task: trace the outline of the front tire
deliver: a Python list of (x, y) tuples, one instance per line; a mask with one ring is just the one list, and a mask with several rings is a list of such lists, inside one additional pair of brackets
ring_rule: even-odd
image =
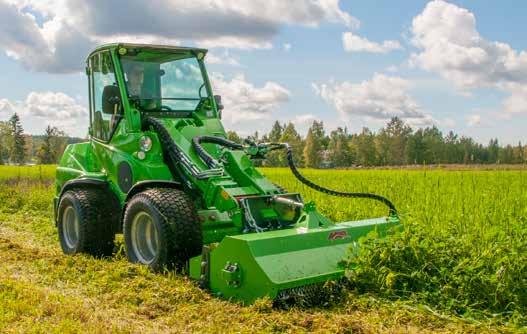
[(159, 271), (166, 267), (170, 269), (174, 267), (181, 268), (192, 257), (200, 254), (202, 246), (202, 229), (194, 206), (190, 198), (181, 190), (165, 188), (148, 189), (136, 195), (131, 199), (127, 206), (124, 218), (123, 232), (125, 241), (127, 256), (130, 262), (139, 263), (148, 266), (155, 271)]
[(57, 225), (60, 243), (62, 249), (65, 254), (71, 255), (79, 253), (85, 253), (97, 257), (111, 256), (113, 251), (115, 234), (113, 228), (112, 214), (108, 210), (106, 197), (103, 192), (92, 189), (76, 189), (65, 192), (60, 201), (58, 209), (58, 216)]

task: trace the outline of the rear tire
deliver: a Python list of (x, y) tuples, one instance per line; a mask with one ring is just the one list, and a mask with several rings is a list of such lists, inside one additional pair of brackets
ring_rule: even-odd
[(70, 255), (80, 253), (85, 253), (97, 257), (111, 256), (114, 248), (114, 242), (115, 234), (113, 230), (114, 222), (111, 220), (115, 217), (111, 213), (105, 193), (94, 189), (76, 189), (65, 192), (60, 201), (58, 209), (58, 216), (57, 224), (60, 243), (63, 252)]
[(190, 258), (201, 253), (202, 245), (202, 228), (192, 201), (182, 190), (163, 188), (147, 190), (136, 195), (131, 199), (127, 206), (124, 218), (123, 232), (125, 241), (127, 256), (130, 262), (139, 263), (147, 266), (158, 272), (164, 268), (172, 269), (174, 267), (180, 268), (184, 266)]

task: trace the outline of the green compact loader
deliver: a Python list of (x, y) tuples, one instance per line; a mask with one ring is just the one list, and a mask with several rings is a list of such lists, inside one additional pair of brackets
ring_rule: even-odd
[[(265, 295), (276, 301), (286, 301), (308, 296), (326, 283), (343, 277), (344, 269), (340, 263), (349, 248), (355, 246), (359, 238), (375, 230), (382, 236), (390, 227), (400, 224), (394, 205), (385, 198), (374, 194), (338, 192), (315, 184), (303, 177), (294, 165), (291, 148), (285, 143), (255, 143), (247, 140), (242, 144), (228, 140), (221, 122), (222, 105), (220, 96), (213, 94), (204, 63), (206, 49), (132, 44), (110, 44), (99, 47), (88, 56), (86, 70), (89, 86), (90, 125), (88, 142), (68, 145), (57, 169), (54, 209), (61, 247), (66, 254), (85, 253), (100, 257), (113, 255), (115, 234), (123, 233), (128, 260), (158, 270), (169, 268), (182, 269), (214, 295), (249, 303)], [(387, 217), (336, 223), (323, 216), (312, 202), (304, 203), (300, 194), (287, 192), (270, 181), (254, 167), (252, 159), (264, 159), (268, 152), (279, 149), (287, 151), (288, 162), (294, 177), (307, 186), (334, 196), (370, 198), (386, 204), (390, 210)]]

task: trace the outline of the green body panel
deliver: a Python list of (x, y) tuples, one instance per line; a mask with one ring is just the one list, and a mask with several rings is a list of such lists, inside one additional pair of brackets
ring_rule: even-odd
[[(281, 194), (300, 205), (273, 204), (273, 196), (282, 192), (255, 168), (246, 150), (230, 150), (215, 144), (203, 143), (203, 147), (219, 164), (223, 174), (204, 178), (195, 177), (188, 170), (183, 172), (185, 177), (174, 176), (164, 160), (162, 147), (157, 133), (141, 128), (143, 114), (128, 96), (120, 56), (122, 48), (139, 48), (146, 52), (171, 52), (195, 55), (201, 69), (208, 98), (206, 103), (182, 117), (158, 112), (156, 118), (166, 129), (174, 142), (200, 172), (211, 171), (192, 146), (192, 139), (199, 135), (227, 138), (202, 59), (207, 51), (202, 49), (124, 44), (110, 44), (97, 48), (88, 58), (97, 56), (101, 52), (110, 52), (114, 67), (115, 77), (121, 96), (122, 116), (108, 142), (95, 138), (90, 125), (90, 141), (67, 146), (57, 169), (55, 211), (64, 191), (84, 180), (102, 184), (116, 197), (122, 213), (136, 185), (143, 185), (145, 181), (155, 181), (157, 186), (177, 186), (187, 191), (194, 200), (203, 229), (203, 242), (213, 250), (191, 259), (189, 268), (191, 277), (202, 280), (206, 273), (208, 287), (216, 294), (249, 302), (266, 295), (272, 298), (281, 290), (341, 277), (344, 271), (339, 265), (348, 248), (362, 236), (373, 230), (383, 231), (388, 227), (399, 223), (396, 217), (335, 224), (320, 214), (312, 203), (302, 204), (299, 194)], [(125, 179), (132, 185), (131, 190), (120, 185), (119, 166), (124, 162), (130, 167), (132, 175)], [(254, 233), (258, 228), (248, 229), (248, 211), (255, 217), (254, 224), (267, 224), (262, 233)], [(145, 135), (152, 140), (151, 150), (141, 151), (140, 142)]]
[[(249, 303), (263, 296), (267, 296), (274, 299), (280, 291), (310, 284), (320, 283), (332, 279), (337, 279), (343, 276), (344, 268), (339, 264), (344, 258), (349, 248), (357, 245), (357, 240), (372, 231), (376, 231), (381, 237), (387, 229), (398, 224), (398, 219), (392, 218), (378, 218), (360, 221), (339, 223), (325, 228), (310, 228), (303, 227), (265, 232), (230, 236), (226, 237), (209, 255), (210, 268), (208, 278), (210, 290), (214, 293), (226, 298), (231, 298)], [(202, 256), (191, 259), (190, 265), (190, 276), (196, 279), (200, 279)], [(230, 273), (226, 274), (224, 269), (229, 265), (235, 265), (237, 269), (234, 275)]]

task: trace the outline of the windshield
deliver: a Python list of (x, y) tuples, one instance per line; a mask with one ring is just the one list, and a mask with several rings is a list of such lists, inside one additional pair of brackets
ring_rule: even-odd
[(208, 98), (208, 96), (200, 66), (195, 56), (190, 53), (171, 53), (148, 50), (135, 52), (131, 55), (121, 56), (121, 61), (124, 73), (127, 90), (129, 98), (138, 100), (140, 107), (146, 110), (181, 111), (194, 111), (202, 99)]

